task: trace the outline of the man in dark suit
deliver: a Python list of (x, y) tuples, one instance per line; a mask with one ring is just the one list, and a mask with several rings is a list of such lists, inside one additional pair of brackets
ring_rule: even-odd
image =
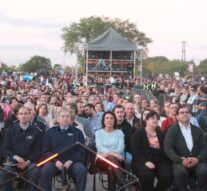
[(177, 116), (178, 122), (169, 128), (166, 134), (164, 142), (164, 149), (166, 154), (173, 163), (173, 170), (175, 181), (180, 191), (188, 191), (189, 177), (195, 177), (197, 181), (198, 191), (202, 191), (206, 190), (207, 186), (207, 166), (205, 162), (207, 155), (207, 148), (205, 139), (204, 134), (201, 129), (197, 127), (190, 124), (190, 117), (188, 108), (185, 106), (181, 106), (177, 112)]

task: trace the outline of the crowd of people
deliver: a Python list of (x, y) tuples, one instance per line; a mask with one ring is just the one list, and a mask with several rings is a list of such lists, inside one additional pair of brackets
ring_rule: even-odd
[[(194, 177), (198, 191), (203, 191), (207, 189), (207, 167), (206, 163), (207, 153), (206, 137), (207, 123), (207, 90), (205, 77), (196, 77), (155, 76), (143, 78), (140, 84), (140, 78), (131, 79), (120, 77), (89, 76), (88, 81), (83, 74), (79, 76), (78, 81), (74, 84), (75, 75), (71, 74), (53, 74), (36, 76), (31, 80), (23, 80), (21, 74), (14, 73), (0, 75), (0, 85), (1, 89), (0, 96), (1, 101), (0, 108), (1, 164), (5, 170), (0, 172), (0, 184), (14, 176), (6, 171), (17, 172), (27, 172), (28, 179), (41, 187), (46, 191), (51, 191), (53, 178), (59, 174), (67, 174), (74, 179), (76, 191), (85, 191), (87, 182), (87, 172), (93, 172), (94, 168), (108, 173), (108, 191), (114, 191), (117, 187), (121, 187), (129, 181), (126, 176), (119, 168), (115, 168), (101, 159), (93, 156), (80, 147), (73, 148), (45, 164), (40, 168), (34, 167), (37, 163), (77, 142), (84, 144), (108, 160), (134, 174), (138, 177), (143, 191), (164, 191), (172, 185), (174, 189), (185, 191), (189, 190), (189, 178)], [(12, 191), (12, 182), (8, 182), (2, 187), (6, 191)], [(63, 190), (67, 190), (67, 181), (62, 177)], [(37, 190), (33, 185), (29, 184), (27, 190)], [(153, 184), (156, 177), (157, 183)]]

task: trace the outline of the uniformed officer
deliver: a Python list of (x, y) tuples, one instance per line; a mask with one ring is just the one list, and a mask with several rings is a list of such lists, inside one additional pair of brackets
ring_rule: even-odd
[[(17, 115), (19, 122), (13, 125), (13, 127), (8, 129), (5, 135), (4, 141), (2, 147), (2, 151), (3, 155), (7, 158), (11, 165), (7, 165), (3, 168), (6, 170), (16, 172), (20, 172), (34, 167), (36, 162), (39, 160), (41, 153), (41, 142), (39, 138), (41, 133), (29, 123), (30, 116), (30, 112), (28, 108), (23, 106), (19, 108)], [(38, 185), (39, 180), (40, 170), (35, 168), (28, 173), (28, 179), (32, 182)], [(13, 177), (13, 175), (5, 172), (0, 173), (1, 180), (3, 182)], [(12, 187), (12, 182), (8, 182), (10, 183), (5, 184), (4, 189), (5, 191), (9, 191), (13, 190)], [(28, 190), (33, 191), (37, 189), (30, 184), (28, 186)], [(12, 166), (15, 165), (17, 166)]]
[[(45, 191), (52, 191), (52, 178), (58, 174), (64, 169), (66, 170), (68, 174), (72, 176), (75, 180), (76, 188), (77, 191), (83, 191), (85, 190), (87, 175), (87, 171), (85, 166), (83, 163), (85, 155), (83, 149), (79, 147), (75, 147), (65, 152), (59, 156), (55, 160), (44, 165), (41, 176), (41, 185)], [(84, 136), (80, 130), (71, 125), (70, 113), (66, 110), (61, 110), (58, 114), (57, 122), (58, 120), (59, 125), (51, 128), (47, 131), (44, 138), (43, 147), (43, 155), (46, 157), (50, 156), (55, 153), (61, 151), (71, 145), (77, 142), (84, 144)]]

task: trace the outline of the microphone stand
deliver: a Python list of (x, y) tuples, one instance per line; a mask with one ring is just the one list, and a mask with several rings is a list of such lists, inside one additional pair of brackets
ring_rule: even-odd
[(115, 164), (109, 160), (99, 155), (93, 150), (85, 145), (79, 142), (77, 142), (67, 147), (61, 151), (54, 154), (42, 161), (37, 164), (32, 168), (29, 169), (22, 173), (12, 172), (4, 169), (0, 167), (0, 170), (2, 170), (8, 173), (12, 174), (16, 177), (11, 180), (9, 180), (1, 184), (0, 183), (0, 187), (4, 184), (8, 183), (8, 182), (12, 181), (17, 177), (18, 177), (26, 181), (42, 191), (44, 191), (42, 188), (35, 184), (30, 181), (24, 177), (23, 176), (23, 175), (28, 173), (34, 169), (34, 168), (43, 166), (46, 163), (56, 158), (60, 155), (73, 148), (74, 147), (79, 146), (83, 148), (89, 152), (95, 155), (96, 155), (97, 158), (99, 158), (110, 165), (115, 168), (119, 168), (122, 172), (128, 175), (133, 178), (133, 180), (125, 185), (117, 189), (116, 191), (120, 191), (134, 184), (140, 180), (136, 177), (136, 176), (119, 166)]

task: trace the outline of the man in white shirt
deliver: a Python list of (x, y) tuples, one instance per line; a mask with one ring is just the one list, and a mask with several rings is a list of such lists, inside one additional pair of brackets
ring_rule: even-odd
[(175, 181), (180, 191), (187, 191), (189, 183), (189, 177), (196, 178), (197, 182), (198, 191), (202, 191), (206, 190), (207, 186), (207, 166), (205, 162), (207, 155), (207, 148), (205, 139), (204, 134), (201, 129), (191, 124), (190, 123), (190, 116), (188, 108), (185, 106), (181, 106), (177, 111), (177, 116), (178, 122), (169, 128), (165, 136), (164, 145), (164, 150), (169, 159), (173, 162), (173, 170)]

